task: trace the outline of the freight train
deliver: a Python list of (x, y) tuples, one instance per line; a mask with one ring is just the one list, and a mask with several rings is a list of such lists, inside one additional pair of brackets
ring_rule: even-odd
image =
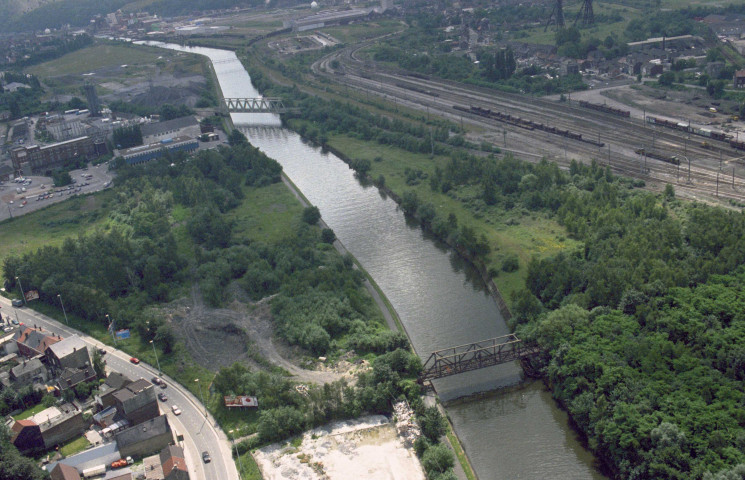
[(603, 112), (612, 114), (623, 117), (630, 117), (630, 111), (619, 109), (603, 104), (597, 104), (591, 103), (583, 100), (579, 100), (579, 105), (583, 107)]
[(635, 153), (640, 154), (644, 154), (648, 157), (663, 161), (663, 162), (670, 163), (674, 165), (680, 165), (680, 161), (677, 157), (662, 153), (650, 150), (640, 148), (635, 150)]
[(650, 116), (646, 116), (647, 123), (658, 125), (668, 128), (677, 130), (705, 137), (720, 141), (724, 141), (726, 142), (731, 140), (732, 136), (725, 133), (697, 127), (681, 122), (675, 122)]
[(563, 136), (575, 140), (580, 141), (601, 147), (603, 147), (604, 143), (586, 138), (582, 138), (582, 134), (540, 123), (514, 116), (510, 114), (492, 110), (477, 106), (470, 106), (470, 108), (463, 107), (459, 105), (453, 105), (454, 110), (466, 112), (507, 123), (528, 130), (541, 130), (553, 134)]

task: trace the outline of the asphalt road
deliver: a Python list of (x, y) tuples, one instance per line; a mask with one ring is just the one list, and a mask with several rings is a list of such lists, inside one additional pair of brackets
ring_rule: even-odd
[[(169, 387), (163, 390), (157, 388), (158, 393), (165, 391), (168, 397), (168, 402), (159, 402), (161, 411), (168, 414), (169, 423), (177, 435), (184, 435), (184, 441), (180, 443), (184, 449), (190, 477), (196, 480), (239, 480), (238, 472), (231, 454), (231, 444), (223, 431), (217, 427), (214, 419), (209, 413), (205, 416), (206, 410), (196, 397), (165, 375), (161, 375)], [(65, 337), (77, 333), (91, 348), (104, 348), (107, 353), (104, 357), (108, 369), (122, 373), (134, 380), (140, 378), (150, 379), (158, 374), (158, 369), (142, 362), (138, 365), (131, 364), (129, 355), (104, 344), (76, 330), (28, 308), (12, 308), (10, 300), (0, 296), (0, 314), (14, 318), (27, 325), (37, 325), (53, 333)], [(213, 461), (204, 465), (201, 454), (208, 450)], [(175, 403), (183, 413), (178, 416), (174, 415), (171, 409)]]

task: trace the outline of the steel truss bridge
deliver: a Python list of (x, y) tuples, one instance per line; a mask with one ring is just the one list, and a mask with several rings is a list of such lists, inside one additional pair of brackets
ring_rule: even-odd
[(273, 97), (259, 97), (257, 98), (224, 98), (224, 104), (229, 113), (270, 113), (279, 114), (295, 110), (285, 107), (281, 98)]
[(537, 355), (542, 351), (536, 346), (526, 344), (513, 334), (487, 340), (449, 348), (433, 352), (424, 364), (423, 370), (419, 377), (419, 382), (436, 379), (523, 359)]

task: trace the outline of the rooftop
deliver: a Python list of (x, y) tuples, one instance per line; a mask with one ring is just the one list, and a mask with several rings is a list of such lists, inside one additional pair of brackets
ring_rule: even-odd
[(57, 358), (61, 359), (80, 349), (87, 349), (87, 345), (78, 335), (74, 335), (65, 338), (49, 347), (52, 352)]
[(12, 368), (11, 371), (14, 377), (17, 378), (27, 373), (34, 372), (44, 367), (42, 363), (38, 358), (33, 358)]
[(116, 399), (122, 403), (130, 399), (134, 398), (143, 391), (147, 388), (153, 388), (152, 383), (144, 379), (140, 379), (132, 383), (119, 390), (113, 394)]
[(121, 432), (116, 435), (116, 442), (120, 449), (127, 446), (138, 443), (144, 440), (164, 434), (169, 433), (171, 430), (166, 415), (164, 414), (127, 429)]
[(141, 126), (141, 132), (143, 137), (158, 135), (171, 131), (177, 130), (190, 127), (194, 127), (199, 125), (194, 116), (187, 116), (165, 121), (146, 124)]

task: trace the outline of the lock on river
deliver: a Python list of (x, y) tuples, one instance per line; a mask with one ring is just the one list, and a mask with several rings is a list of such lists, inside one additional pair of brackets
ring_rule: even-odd
[[(395, 202), (372, 186), (361, 183), (347, 165), (336, 156), (306, 143), (294, 132), (281, 127), (278, 117), (272, 114), (232, 114), (233, 123), (248, 137), (249, 141), (281, 164), (286, 174), (311, 202), (319, 208), (324, 220), (380, 287), (398, 313), (417, 352), (425, 360), (431, 351), (491, 338), (510, 332), (477, 273), (455, 253), (420, 229), (417, 224), (406, 219)], [(480, 480), (547, 479), (605, 479), (597, 470), (593, 455), (584, 448), (569, 425), (566, 413), (559, 409), (542, 383), (534, 382), (513, 388), (498, 388), (518, 385), (521, 381), (520, 367), (515, 363), (475, 371), (436, 381), (435, 386), (442, 400), (450, 400), (479, 392), (491, 392), (450, 403), (446, 410)], [(261, 96), (251, 84), (249, 75), (232, 51), (147, 42), (152, 45), (204, 55), (210, 58), (225, 98), (251, 98)]]

